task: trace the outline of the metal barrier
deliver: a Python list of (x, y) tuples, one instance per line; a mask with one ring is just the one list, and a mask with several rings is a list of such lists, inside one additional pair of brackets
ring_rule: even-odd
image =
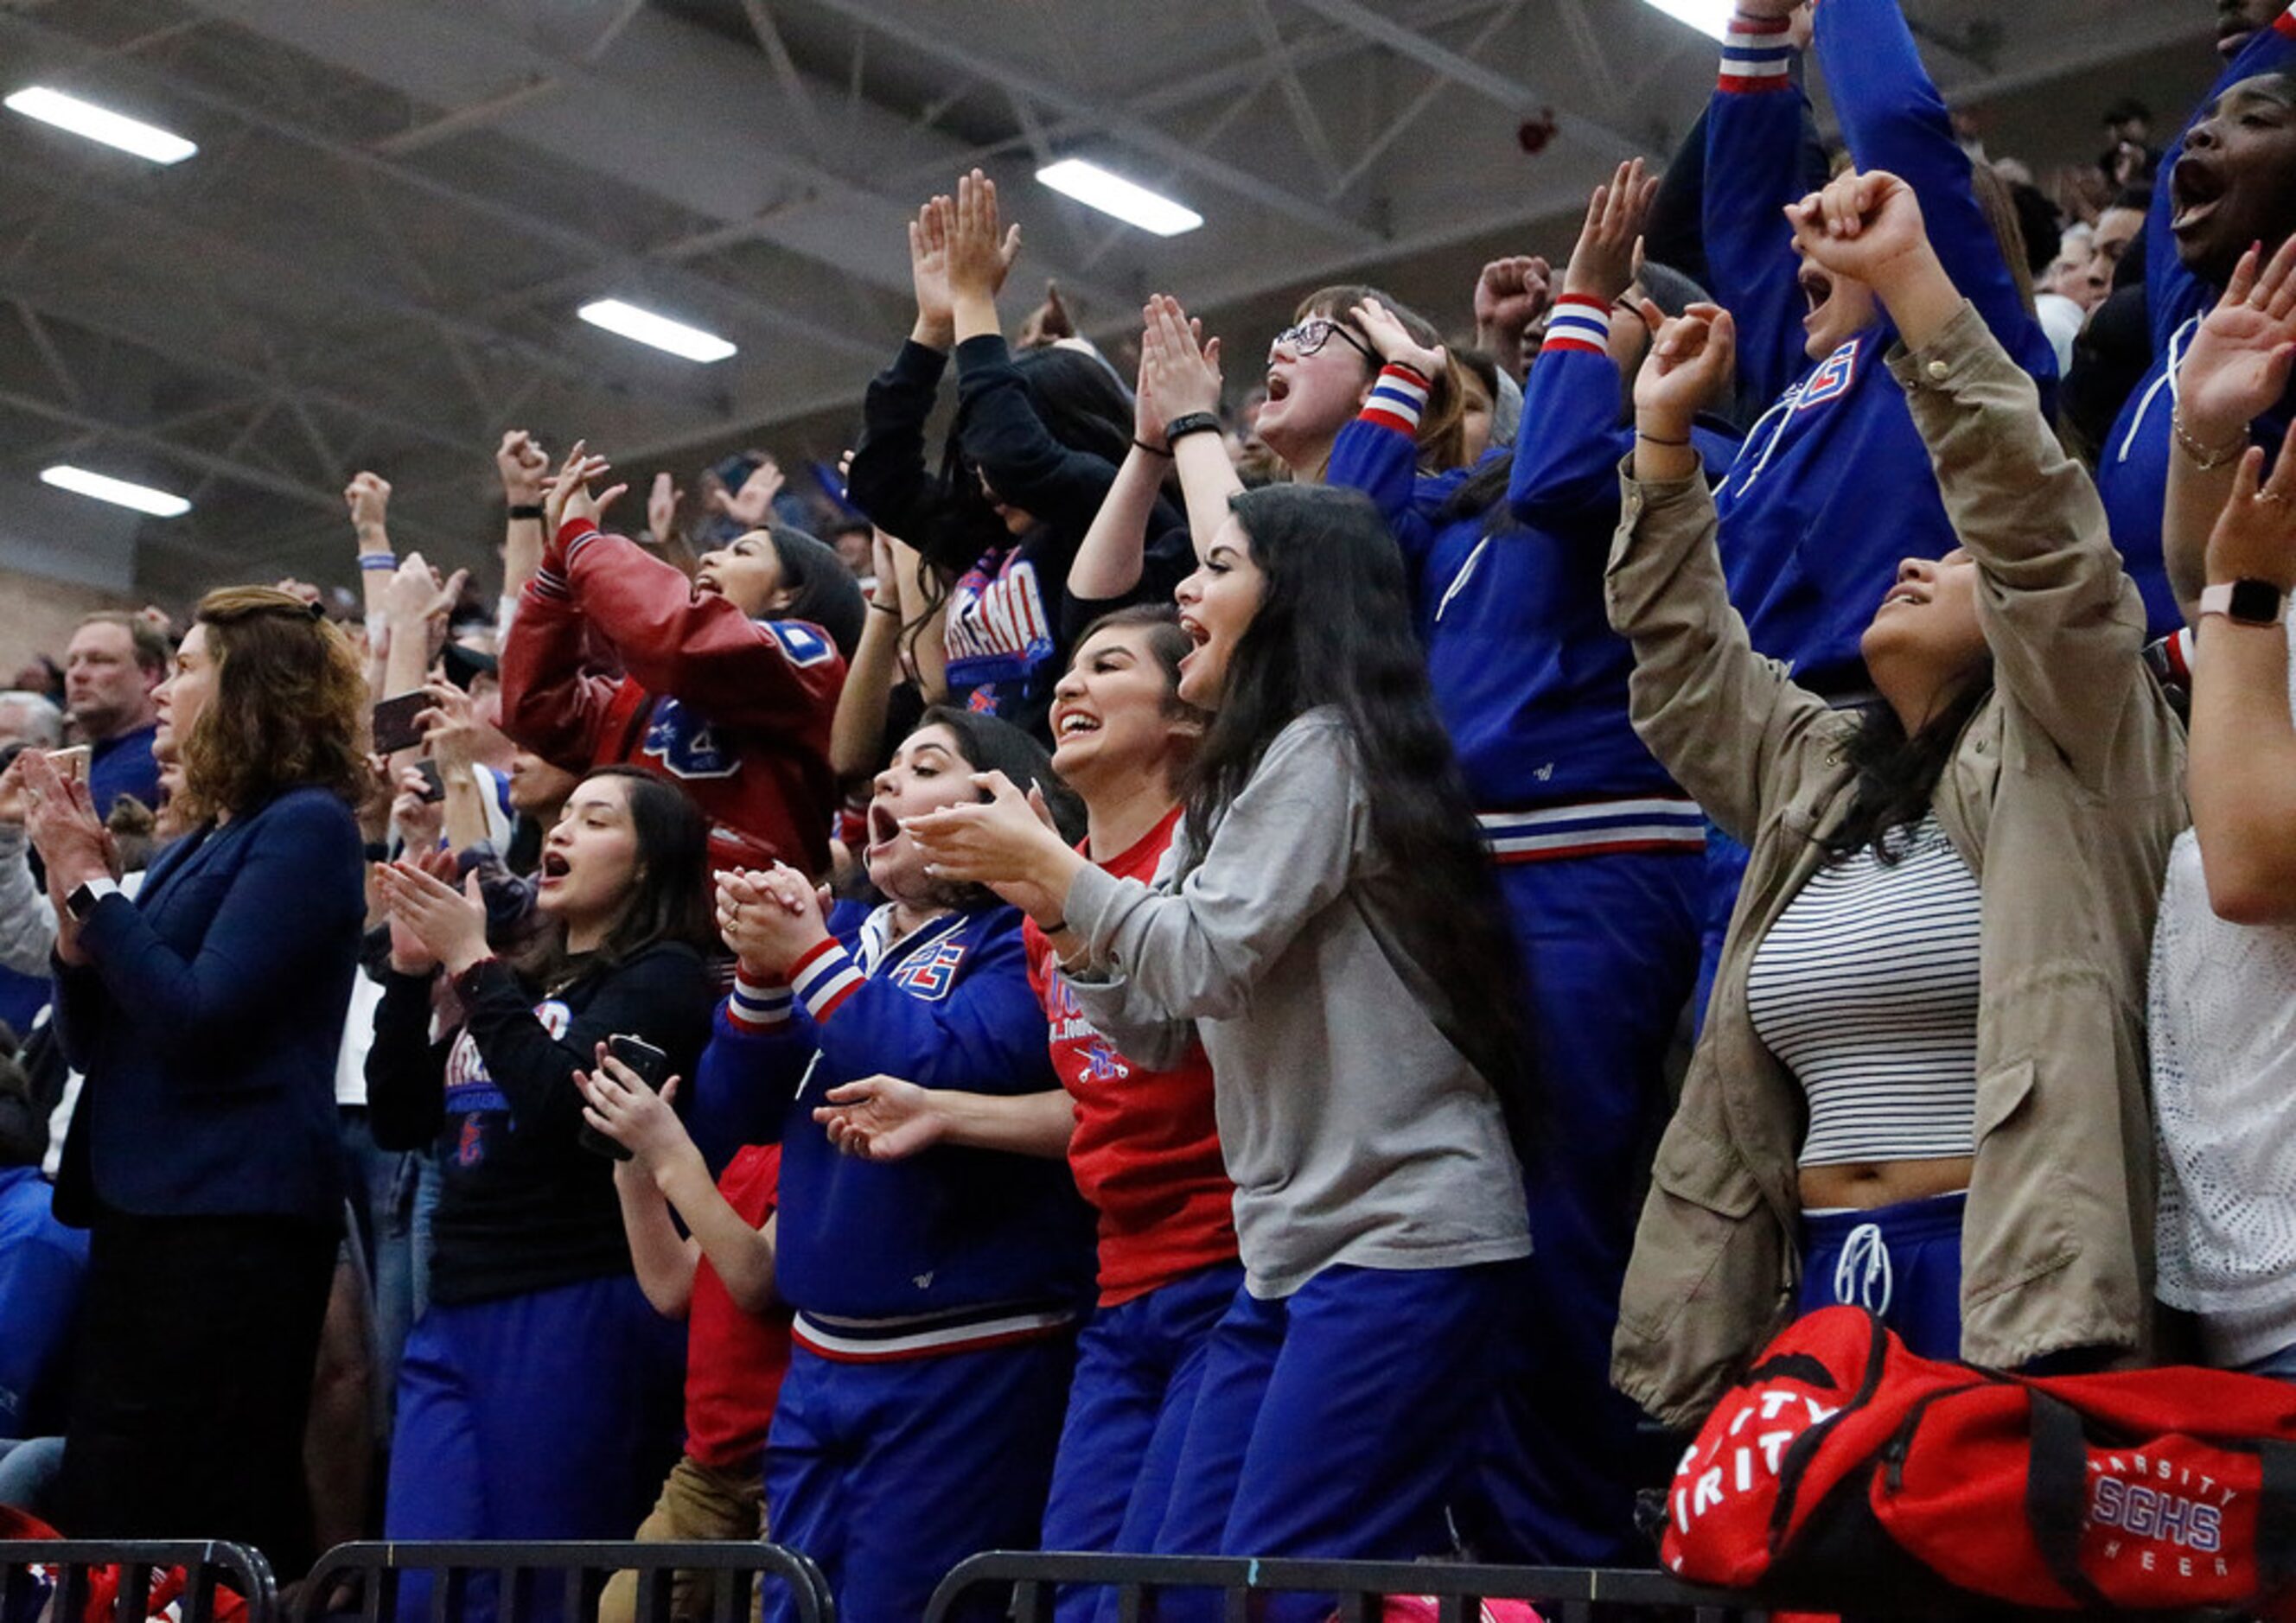
[[(181, 1623), (217, 1623), (220, 1591), (238, 1597), (245, 1623), (279, 1623), (279, 1600), (269, 1562), (260, 1552), (245, 1545), (216, 1541), (59, 1540), (0, 1541), (0, 1623), (29, 1623), (44, 1617), (56, 1623), (78, 1623), (86, 1617), (100, 1569), (118, 1569), (109, 1614), (112, 1623), (147, 1623), (156, 1588), (163, 1603), (173, 1603)], [(180, 1590), (170, 1596), (177, 1570), (182, 1574)]]
[(957, 1565), (936, 1588), (925, 1623), (948, 1623), (961, 1601), (987, 1588), (1010, 1589), (1013, 1623), (1048, 1623), (1055, 1588), (1074, 1584), (1115, 1589), (1121, 1623), (1140, 1623), (1147, 1599), (1158, 1591), (1181, 1588), (1220, 1591), (1226, 1623), (1250, 1623), (1260, 1597), (1285, 1594), (1328, 1596), (1339, 1623), (1377, 1623), (1387, 1596), (1435, 1596), (1440, 1623), (1475, 1623), (1483, 1600), (1526, 1601), (1562, 1623), (1592, 1623), (1598, 1607), (1631, 1606), (1643, 1615), (1656, 1611), (1686, 1614), (1700, 1623), (1764, 1617), (1738, 1596), (1684, 1585), (1655, 1570), (1545, 1568), (1322, 1560), (1000, 1553), (977, 1555)]
[(322, 1555), (295, 1600), (294, 1623), (346, 1615), (331, 1609), (345, 1585), (355, 1586), (357, 1614), (365, 1623), (397, 1619), (403, 1578), (423, 1577), (429, 1590), (418, 1612), (431, 1623), (458, 1623), (472, 1607), (490, 1613), (496, 1623), (526, 1623), (535, 1619), (594, 1619), (601, 1593), (614, 1573), (635, 1572), (636, 1623), (669, 1623), (672, 1577), (679, 1571), (709, 1574), (712, 1623), (747, 1623), (750, 1611), (751, 1578), (776, 1581), (787, 1587), (795, 1623), (832, 1623), (835, 1608), (818, 1568), (800, 1553), (765, 1542), (364, 1542), (341, 1545)]

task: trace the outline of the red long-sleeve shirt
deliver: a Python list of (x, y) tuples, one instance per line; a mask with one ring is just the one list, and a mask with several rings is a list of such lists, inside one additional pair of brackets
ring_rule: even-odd
[[(681, 571), (632, 543), (579, 519), (562, 526), (542, 568), (526, 586), (501, 655), (504, 730), (518, 743), (572, 771), (625, 762), (642, 766), (682, 786), (711, 821), (710, 857), (713, 869), (762, 865), (777, 858), (816, 875), (828, 870), (828, 838), (838, 799), (828, 754), (832, 721), (847, 667), (826, 631), (802, 620), (753, 620), (721, 594), (695, 592)], [(619, 678), (597, 673), (582, 660), (585, 627), (613, 647), (624, 669)]]

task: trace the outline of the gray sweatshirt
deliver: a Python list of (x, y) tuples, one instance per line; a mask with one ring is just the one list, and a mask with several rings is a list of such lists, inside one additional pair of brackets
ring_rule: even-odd
[(1085, 1017), (1133, 1062), (1155, 1070), (1176, 1063), (1193, 1027), (1213, 1066), (1217, 1117), (1250, 1291), (1260, 1299), (1283, 1298), (1332, 1264), (1410, 1270), (1462, 1266), (1525, 1256), (1530, 1249), (1522, 1181), (1495, 1091), (1448, 1042), (1391, 965), (1366, 921), (1359, 895), (1381, 863), (1370, 839), (1369, 791), (1342, 718), (1327, 709), (1302, 715), (1281, 733), (1214, 832), (1209, 851), (1174, 892), (1169, 878), (1185, 858), (1185, 824), (1155, 889), (1089, 867), (1074, 880), (1065, 917), (1086, 941), (1091, 967), (1069, 977)]

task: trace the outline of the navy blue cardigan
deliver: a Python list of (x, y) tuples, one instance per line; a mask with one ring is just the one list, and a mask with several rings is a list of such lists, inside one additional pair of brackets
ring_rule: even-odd
[(103, 1207), (139, 1215), (276, 1215), (334, 1219), (343, 1196), (333, 1081), (365, 912), (361, 839), (351, 810), (328, 791), (306, 787), (283, 793), (252, 813), (195, 831), (157, 855), (135, 898), (105, 896), (80, 930), (88, 965), (56, 967), (55, 1017), (67, 1058), (87, 1077), (65, 1146), (54, 1209), (62, 1219), (84, 1227)]

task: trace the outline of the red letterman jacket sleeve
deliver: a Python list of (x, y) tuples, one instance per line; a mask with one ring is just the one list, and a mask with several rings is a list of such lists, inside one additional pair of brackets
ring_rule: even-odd
[[(726, 725), (798, 733), (826, 726), (843, 682), (846, 665), (825, 634), (793, 624), (784, 632), (750, 619), (734, 603), (716, 594), (695, 594), (683, 572), (624, 537), (603, 533), (584, 519), (565, 524), (556, 538), (564, 586), (583, 619), (615, 646), (628, 676), (650, 692), (671, 696), (708, 718)], [(538, 590), (554, 580), (548, 562), (535, 581)]]
[(618, 682), (584, 668), (582, 619), (561, 578), (538, 573), (525, 587), (501, 652), (502, 729), (514, 742), (567, 770), (584, 771), (598, 758), (600, 736)]

